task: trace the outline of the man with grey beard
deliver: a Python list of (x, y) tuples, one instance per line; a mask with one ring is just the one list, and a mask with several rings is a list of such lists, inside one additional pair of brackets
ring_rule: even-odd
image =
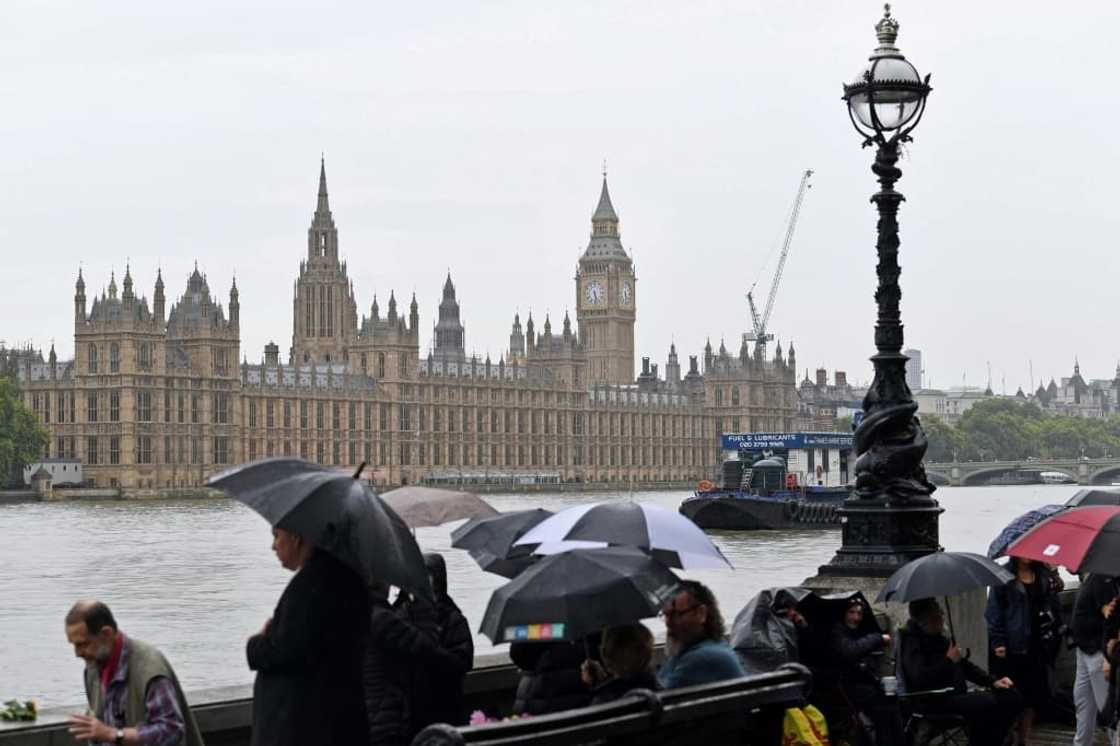
[(178, 681), (169, 663), (157, 649), (122, 633), (106, 604), (93, 599), (76, 602), (65, 618), (65, 633), (77, 656), (86, 662), (85, 683), (90, 712), (71, 716), (68, 731), (76, 741), (90, 744), (124, 746), (202, 746), (202, 739)]
[(662, 610), (666, 628), (667, 657), (658, 673), (658, 679), (664, 689), (669, 689), (709, 683), (746, 676), (737, 656), (725, 640), (725, 626), (712, 590), (697, 581), (686, 580), (681, 582), (677, 592)]

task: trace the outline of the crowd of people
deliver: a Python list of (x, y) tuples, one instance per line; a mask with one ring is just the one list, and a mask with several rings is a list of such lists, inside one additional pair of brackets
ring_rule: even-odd
[[(442, 555), (424, 554), (435, 601), (401, 591), (391, 602), (389, 586), (367, 587), (349, 567), (292, 532), (274, 528), (273, 549), (283, 567), (295, 573), (270, 617), (246, 643), (247, 666), (255, 672), (251, 741), (254, 746), (346, 745), (402, 746), (429, 723), (467, 724), (462, 682), (475, 660), (470, 625), (448, 593), (446, 566)], [(528, 642), (511, 644), (510, 657), (522, 670), (512, 713), (536, 715), (611, 701), (633, 690), (682, 687), (744, 676), (743, 667), (725, 639), (725, 625), (712, 590), (696, 581), (684, 581), (663, 609), (668, 656), (655, 672), (653, 634), (641, 623), (606, 628), (596, 642)], [(78, 657), (85, 661), (85, 689), (90, 711), (71, 717), (69, 731), (77, 742), (98, 745), (201, 746), (202, 738), (171, 665), (157, 649), (122, 632), (108, 606), (99, 600), (78, 601), (65, 618), (66, 634)]]
[[(470, 625), (448, 593), (446, 565), (439, 554), (424, 555), (435, 600), (401, 591), (392, 601), (389, 586), (369, 587), (345, 565), (292, 533), (274, 528), (273, 548), (283, 567), (295, 572), (270, 618), (246, 643), (247, 665), (256, 675), (253, 693), (252, 744), (407, 744), (422, 728), (437, 721), (460, 726), (468, 721), (462, 684), (475, 659)], [(829, 617), (790, 600), (775, 603), (772, 613), (794, 641), (782, 653), (813, 669), (815, 697), (838, 692), (849, 720), (870, 744), (905, 744), (904, 715), (956, 717), (972, 744), (1030, 743), (1035, 715), (1053, 700), (1053, 663), (1064, 640), (1057, 574), (1040, 563), (1011, 559), (1014, 580), (989, 592), (985, 614), (989, 637), (988, 671), (973, 662), (947, 630), (944, 610), (935, 598), (910, 602), (909, 620), (891, 635), (880, 631), (863, 596), (853, 595), (839, 613)], [(511, 712), (520, 715), (538, 715), (615, 700), (636, 689), (670, 689), (743, 677), (751, 667), (727, 641), (727, 629), (716, 598), (704, 584), (684, 579), (662, 610), (666, 642), (664, 660), (655, 668), (654, 636), (643, 623), (609, 627), (593, 640), (513, 643), (509, 655), (522, 672)], [(84, 661), (88, 713), (71, 717), (70, 732), (79, 743), (159, 746), (200, 746), (203, 741), (171, 665), (156, 648), (122, 633), (106, 604), (90, 599), (76, 603), (66, 617), (66, 636)], [(1120, 665), (1120, 581), (1094, 574), (1083, 581), (1069, 626), (1078, 664), (1073, 694), (1077, 725), (1074, 746), (1089, 746), (1099, 723), (1115, 730), (1120, 704), (1117, 682)], [(897, 659), (893, 670), (884, 670), (884, 657)]]

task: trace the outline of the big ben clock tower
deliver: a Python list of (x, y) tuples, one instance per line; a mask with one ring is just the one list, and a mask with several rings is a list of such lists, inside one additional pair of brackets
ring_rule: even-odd
[(619, 219), (612, 205), (604, 172), (600, 198), (592, 219), (592, 232), (588, 246), (579, 261), (576, 277), (576, 302), (579, 336), (587, 357), (589, 383), (629, 384), (634, 382), (634, 332), (636, 301), (636, 281), (632, 261), (620, 242)]

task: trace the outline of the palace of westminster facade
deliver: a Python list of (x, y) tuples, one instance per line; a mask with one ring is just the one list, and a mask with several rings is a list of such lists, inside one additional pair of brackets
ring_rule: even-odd
[(702, 373), (694, 355), (684, 376), (673, 345), (662, 378), (645, 357), (635, 380), (634, 337), (637, 301), (635, 268), (622, 243), (605, 176), (588, 246), (580, 260), (575, 280), (577, 330), (566, 313), (558, 332), (546, 316), (541, 330), (515, 316), (508, 351), (496, 361), (467, 356), (451, 275), (444, 284), (431, 350), (421, 356), (419, 308), (414, 295), (406, 314), (391, 294), (384, 314), (374, 299), (367, 315), (359, 311), (328, 202), (325, 167), (321, 167), (318, 199), (293, 296), (293, 333), (287, 364), (274, 343), (267, 344), (260, 364), (241, 362), (239, 293), (234, 280), (225, 309), (212, 295), (205, 276), (195, 266), (182, 296), (168, 308), (162, 275), (157, 272), (152, 306), (135, 292), (128, 268), (119, 295), (115, 279), (89, 306), (80, 270), (74, 298), (74, 360), (58, 361), (53, 346), (47, 359), (27, 357), (18, 371), (24, 400), (50, 433), (47, 458), (80, 459), (87, 483), (128, 488), (173, 488), (199, 486), (214, 472), (244, 461), (271, 456), (294, 456), (350, 470), (365, 462), (378, 484), (460, 481), (642, 482), (696, 480), (709, 476), (718, 460), (720, 432), (793, 430), (797, 401), (794, 349), (767, 358), (764, 345), (742, 345), (737, 355), (705, 346)]

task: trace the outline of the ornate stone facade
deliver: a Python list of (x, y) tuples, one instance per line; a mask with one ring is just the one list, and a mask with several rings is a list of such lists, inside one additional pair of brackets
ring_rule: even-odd
[(432, 349), (420, 356), (418, 303), (414, 295), (406, 319), (391, 293), (385, 317), (374, 298), (368, 315), (358, 316), (354, 288), (338, 252), (338, 233), (329, 206), (324, 165), (305, 258), (294, 286), (292, 343), (286, 365), (275, 343), (267, 344), (260, 364), (240, 363), (240, 295), (233, 281), (226, 309), (213, 299), (207, 279), (196, 267), (166, 318), (162, 273), (157, 272), (152, 305), (135, 295), (129, 267), (119, 298), (115, 278), (88, 310), (84, 278), (79, 271), (75, 296), (75, 359), (68, 361), (29, 355), (19, 369), (24, 399), (52, 434), (47, 457), (81, 458), (86, 478), (98, 485), (142, 488), (191, 487), (233, 463), (269, 456), (293, 456), (350, 469), (365, 461), (381, 484), (427, 481), (604, 482), (692, 481), (711, 475), (721, 431), (792, 430), (797, 402), (794, 353), (767, 360), (744, 349), (737, 360), (707, 348), (701, 374), (695, 355), (682, 379), (675, 344), (671, 347), (664, 380), (646, 359), (641, 377), (634, 378), (635, 277), (632, 260), (623, 248), (605, 179), (592, 222), (592, 238), (575, 274), (578, 332), (566, 314), (557, 333), (547, 315), (539, 334), (530, 314), (524, 330), (515, 314), (508, 352), (495, 361), (466, 356), (456, 291), (449, 275), (444, 285)]

